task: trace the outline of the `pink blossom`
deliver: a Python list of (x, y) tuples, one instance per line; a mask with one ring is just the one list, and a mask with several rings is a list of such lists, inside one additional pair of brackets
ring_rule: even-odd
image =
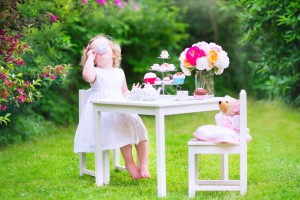
[(96, 0), (96, 2), (102, 4), (102, 5), (106, 5), (107, 1), (106, 3), (106, 0)]
[(6, 79), (6, 75), (5, 74), (1, 72), (0, 75), (0, 79), (5, 80)]
[(82, 0), (82, 3), (85, 4), (87, 3), (87, 0)]
[(40, 74), (42, 75), (40, 76), (44, 78), (48, 76), (47, 75), (46, 73), (42, 73), (44, 74)]
[(0, 110), (6, 110), (7, 108), (7, 106), (5, 105), (0, 105)]
[(121, 1), (119, 0), (115, 0), (115, 2), (116, 6), (120, 8), (121, 7), (122, 7)]
[(23, 95), (19, 97), (19, 102), (25, 102), (26, 98), (26, 93), (23, 94)]
[(50, 77), (53, 81), (56, 77), (55, 75), (51, 75)]
[(186, 58), (189, 63), (193, 66), (197, 65), (196, 64), (196, 62), (197, 58), (202, 57), (206, 55), (204, 51), (198, 47), (197, 46), (193, 46), (189, 48), (186, 54)]
[(26, 85), (30, 85), (29, 81), (26, 81), (25, 83)]
[(23, 89), (22, 88), (18, 88), (17, 90), (21, 95), (23, 93)]
[(5, 82), (8, 86), (9, 87), (13, 86), (12, 85), (12, 82), (6, 79)]
[(51, 15), (50, 18), (51, 23), (52, 22), (56, 22), (58, 20), (58, 16), (54, 15)]

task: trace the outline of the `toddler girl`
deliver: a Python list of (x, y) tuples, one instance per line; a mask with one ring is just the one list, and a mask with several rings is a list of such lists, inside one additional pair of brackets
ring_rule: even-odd
[[(109, 37), (104, 35), (97, 35), (96, 37), (92, 38), (83, 52), (83, 55), (80, 63), (83, 67), (82, 76), (85, 81), (89, 83), (91, 87), (88, 99), (80, 118), (75, 137), (74, 143), (74, 153), (85, 152), (94, 152), (94, 142), (93, 105), (89, 102), (95, 99), (116, 98), (120, 99), (123, 98), (131, 92), (128, 89), (124, 72), (120, 67), (121, 57), (121, 49), (118, 43)], [(148, 168), (148, 138), (146, 129), (140, 117), (135, 114), (112, 113), (104, 112), (102, 115), (101, 125), (102, 131), (102, 146), (103, 150), (116, 149), (120, 148), (123, 157), (125, 162), (125, 167), (133, 179), (146, 178), (150, 178), (150, 174)], [(132, 145), (135, 144), (140, 164), (139, 169), (134, 162), (132, 154)]]

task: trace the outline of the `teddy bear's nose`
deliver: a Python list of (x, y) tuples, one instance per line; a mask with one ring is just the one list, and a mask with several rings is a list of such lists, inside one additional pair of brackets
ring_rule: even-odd
[(219, 106), (221, 103), (221, 101), (219, 101)]

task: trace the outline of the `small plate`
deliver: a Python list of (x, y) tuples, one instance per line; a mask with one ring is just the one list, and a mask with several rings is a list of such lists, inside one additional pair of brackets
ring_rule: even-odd
[(161, 57), (157, 57), (157, 58), (162, 59), (170, 59), (172, 57), (165, 58)]

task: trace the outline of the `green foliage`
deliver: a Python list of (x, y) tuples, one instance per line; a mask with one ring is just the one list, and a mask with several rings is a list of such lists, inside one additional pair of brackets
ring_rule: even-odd
[(109, 35), (116, 39), (121, 44), (123, 57), (122, 62), (122, 67), (125, 71), (128, 77), (132, 76), (136, 77), (135, 80), (129, 80), (129, 84), (133, 82), (142, 81), (142, 76), (150, 67), (155, 62), (159, 60), (155, 60), (163, 49), (168, 49), (173, 59), (174, 63), (179, 63), (178, 58), (178, 54), (182, 41), (188, 36), (185, 32), (186, 25), (180, 22), (180, 11), (171, 0), (159, 1), (143, 0), (136, 3), (130, 0), (124, 7), (120, 8), (114, 5), (113, 1), (108, 1), (107, 5), (103, 6), (95, 1), (88, 1), (88, 3), (80, 7), (76, 13), (68, 18), (64, 28), (71, 35), (72, 43), (77, 45), (78, 58), (80, 58), (82, 48), (86, 46), (88, 41), (97, 34), (101, 33)]
[(245, 45), (249, 44), (253, 46), (252, 56), (253, 58), (249, 63), (251, 67), (252, 83), (258, 95), (263, 97), (267, 95), (271, 98), (278, 98), (282, 99), (287, 103), (300, 107), (300, 96), (299, 92), (300, 88), (300, 19), (300, 6), (299, 1), (295, 0), (289, 1), (279, 1), (275, 0), (267, 1), (259, 0), (255, 1), (245, 0), (237, 4), (241, 10), (237, 16), (240, 20), (241, 30), (244, 34), (241, 42)]
[(38, 136), (44, 135), (52, 130), (51, 125), (50, 127), (51, 124), (44, 119), (43, 116), (38, 115), (35, 113), (33, 111), (30, 107), (26, 106), (22, 106), (22, 108), (20, 108), (18, 113), (13, 113), (15, 114), (10, 117), (12, 122), (13, 123), (9, 123), (5, 126), (1, 126), (0, 139), (0, 146), (5, 146), (12, 143), (21, 143), (28, 139), (32, 139)]
[[(88, 1), (86, 5), (75, 1), (60, 1), (56, 0), (55, 2), (34, 2), (22, 4), (22, 10), (26, 16), (34, 16), (37, 10), (43, 11), (45, 7), (59, 17), (60, 23), (54, 23), (39, 29), (32, 29), (26, 40), (36, 49), (35, 53), (27, 57), (25, 60), (34, 63), (41, 63), (66, 62), (70, 63), (75, 67), (68, 79), (68, 86), (58, 89), (55, 85), (43, 95), (43, 100), (39, 101), (38, 107), (37, 111), (47, 118), (53, 120), (58, 123), (64, 124), (77, 120), (77, 101), (78, 96), (77, 92), (79, 88), (87, 88), (88, 84), (84, 82), (81, 77), (81, 69), (78, 65), (82, 54), (82, 50), (91, 38), (100, 33), (109, 35), (116, 39), (121, 45), (123, 57), (122, 60), (122, 67), (125, 71), (127, 77), (134, 77), (133, 79), (128, 78), (128, 86), (135, 82), (142, 82), (144, 73), (146, 73), (162, 49), (168, 49), (175, 63), (179, 63), (176, 52), (180, 47), (180, 43), (188, 36), (185, 32), (185, 25), (179, 22), (180, 11), (170, 0), (158, 2), (147, 0), (139, 1), (138, 5), (135, 1), (130, 1), (121, 8), (117, 7), (113, 1), (108, 1), (105, 7), (95, 1)], [(32, 9), (34, 3), (34, 12)]]
[[(35, 49), (30, 48), (26, 42), (24, 42), (24, 37), (28, 37), (31, 31), (37, 28), (39, 30), (51, 23), (57, 22), (57, 16), (50, 13), (43, 14), (36, 19), (36, 21), (31, 18), (27, 18), (19, 12), (22, 1), (15, 0), (11, 1), (2, 1), (0, 4), (0, 14), (1, 18), (0, 25), (0, 82), (1, 86), (0, 95), (0, 125), (7, 124), (10, 120), (9, 119), (10, 113), (16, 113), (21, 109), (39, 100), (41, 96), (41, 91), (50, 86), (54, 82), (58, 80), (58, 76), (62, 75), (60, 79), (63, 80), (70, 67), (69, 65), (59, 65), (52, 67), (52, 62), (42, 63), (31, 63), (26, 61), (25, 57), (35, 53)], [(55, 55), (49, 55), (55, 59), (56, 59)], [(34, 60), (32, 58), (28, 60)], [(49, 65), (46, 68), (45, 65)]]
[[(247, 59), (247, 54), (245, 48), (240, 46), (237, 39), (239, 36), (239, 25), (236, 17), (237, 9), (233, 6), (228, 5), (224, 6), (222, 0), (196, 0), (198, 1), (190, 0), (176, 0), (177, 4), (181, 9), (183, 22), (188, 24), (188, 27), (186, 31), (190, 36), (186, 39), (181, 51), (195, 43), (202, 41), (206, 41), (208, 43), (213, 42), (219, 44), (228, 54), (230, 61), (229, 69), (228, 67), (221, 76), (214, 76), (216, 95), (221, 96), (227, 94), (232, 91), (236, 93), (242, 89), (247, 89), (248, 91), (250, 87), (248, 79), (249, 79), (248, 75), (250, 70), (246, 65)], [(192, 82), (190, 90), (193, 90), (194, 86), (192, 84), (195, 80), (186, 80)]]

